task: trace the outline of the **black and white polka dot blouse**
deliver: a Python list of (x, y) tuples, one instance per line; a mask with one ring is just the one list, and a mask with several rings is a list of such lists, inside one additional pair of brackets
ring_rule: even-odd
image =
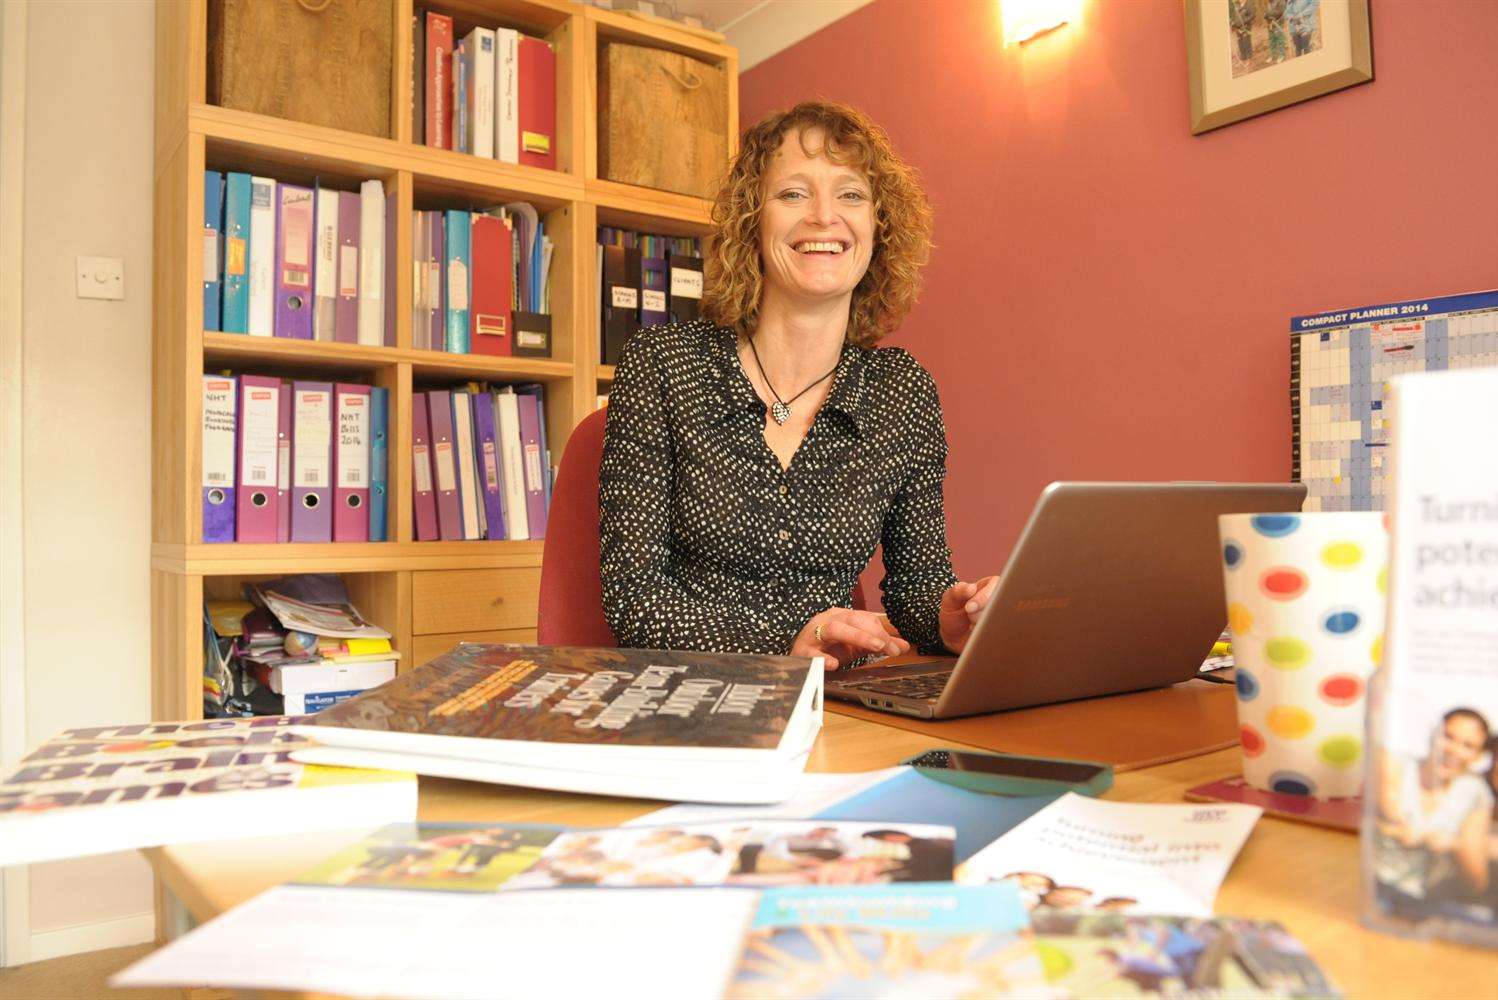
[(786, 653), (809, 618), (831, 606), (849, 607), (853, 584), (882, 540), (886, 574), (882, 584), (884, 607), (901, 634), (922, 652), (942, 652), (937, 615), (941, 593), (955, 581), (946, 538), (943, 493), (947, 445), (935, 383), (913, 357), (899, 348), (866, 349), (845, 345), (828, 396), (786, 471), (762, 437), (766, 411), (739, 363), (734, 332), (699, 320), (642, 330), (624, 348), (610, 392), (600, 483), (601, 567), (605, 615), (619, 643), (627, 647)]

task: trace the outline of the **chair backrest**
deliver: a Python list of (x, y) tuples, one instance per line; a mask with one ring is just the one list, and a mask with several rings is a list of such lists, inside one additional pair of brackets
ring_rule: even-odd
[(606, 413), (603, 408), (582, 419), (569, 437), (553, 487), (549, 511), (539, 591), (537, 642), (543, 645), (611, 647), (618, 645), (603, 615), (600, 568), (598, 489)]
[[(618, 645), (603, 615), (600, 564), (598, 487), (607, 409), (601, 409), (585, 417), (573, 431), (566, 446), (553, 488), (549, 511), (538, 600), (537, 642), (542, 645), (612, 647)], [(866, 607), (861, 581), (855, 580), (851, 606), (862, 609)]]

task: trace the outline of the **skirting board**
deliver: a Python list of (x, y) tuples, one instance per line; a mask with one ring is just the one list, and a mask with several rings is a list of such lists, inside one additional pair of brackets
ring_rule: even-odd
[(147, 943), (154, 940), (156, 930), (155, 913), (147, 912), (114, 919), (35, 933), (29, 937), (29, 954), (23, 957), (27, 963), (92, 951)]

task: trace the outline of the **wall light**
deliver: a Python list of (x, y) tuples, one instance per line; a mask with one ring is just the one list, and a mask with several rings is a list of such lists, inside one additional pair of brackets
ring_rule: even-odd
[(1079, 18), (1083, 0), (1000, 0), (1000, 8), (1004, 45), (1009, 46), (1021, 43)]

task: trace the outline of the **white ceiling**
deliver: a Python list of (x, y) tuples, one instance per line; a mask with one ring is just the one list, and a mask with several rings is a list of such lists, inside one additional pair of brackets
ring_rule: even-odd
[(739, 49), (741, 72), (793, 45), (815, 32), (867, 4), (871, 0), (657, 0), (657, 10), (663, 14), (695, 15), (708, 27), (725, 34), (729, 43)]

